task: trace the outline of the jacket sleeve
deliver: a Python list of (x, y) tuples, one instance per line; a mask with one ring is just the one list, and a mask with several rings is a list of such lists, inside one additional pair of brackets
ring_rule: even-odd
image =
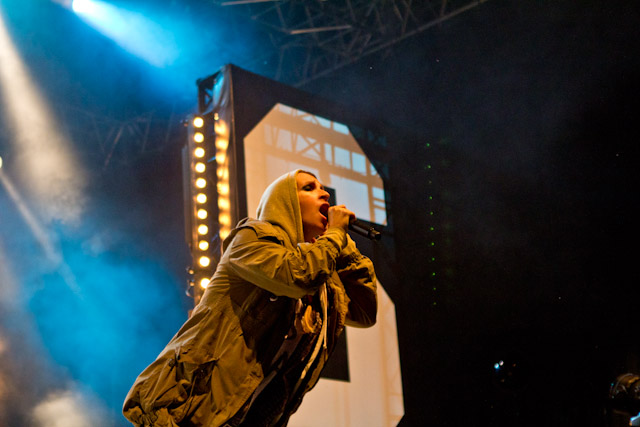
[(377, 281), (373, 265), (370, 259), (360, 253), (356, 246), (354, 241), (347, 235), (347, 245), (340, 254), (337, 260), (337, 271), (349, 299), (346, 324), (350, 326), (363, 327), (368, 327), (375, 324), (377, 316)]
[(292, 298), (299, 298), (305, 295), (315, 293), (320, 286), (325, 282), (336, 269), (336, 261), (340, 253), (347, 243), (345, 231), (338, 227), (331, 227), (312, 244), (300, 245), (294, 249), (290, 249), (279, 242), (276, 235), (271, 235), (263, 231), (248, 227), (240, 229), (227, 249), (228, 263), (228, 268), (242, 279), (252, 283), (278, 296), (286, 296)]

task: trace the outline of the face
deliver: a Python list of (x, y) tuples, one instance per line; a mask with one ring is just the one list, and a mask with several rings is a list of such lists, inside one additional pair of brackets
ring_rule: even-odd
[(309, 174), (300, 172), (296, 177), (298, 194), (302, 219), (305, 241), (312, 242), (318, 236), (324, 233), (327, 227), (327, 214), (329, 207), (329, 194), (315, 177)]

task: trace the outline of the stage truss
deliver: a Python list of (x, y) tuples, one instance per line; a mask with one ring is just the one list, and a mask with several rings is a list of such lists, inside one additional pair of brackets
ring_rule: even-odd
[(405, 0), (347, 0), (343, 1), (307, 0), (215, 0), (214, 4), (219, 8), (231, 9), (251, 22), (255, 22), (265, 29), (277, 54), (277, 68), (273, 79), (297, 86), (319, 77), (327, 75), (340, 68), (375, 52), (386, 52), (399, 42), (427, 30), (480, 5), (488, 0), (423, 0), (419, 1)]

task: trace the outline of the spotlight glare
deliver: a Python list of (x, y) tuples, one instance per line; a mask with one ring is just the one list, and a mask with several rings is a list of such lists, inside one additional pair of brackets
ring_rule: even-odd
[(94, 6), (90, 0), (73, 0), (71, 4), (71, 7), (74, 12), (78, 14), (89, 13), (92, 11), (93, 7)]
[(74, 0), (71, 7), (74, 12), (86, 22), (104, 35), (112, 39), (124, 50), (145, 60), (156, 67), (165, 67), (172, 64), (178, 57), (180, 52), (175, 36), (170, 30), (166, 22), (162, 22), (162, 18), (158, 16), (153, 19), (143, 13), (122, 8), (106, 1), (94, 0)]

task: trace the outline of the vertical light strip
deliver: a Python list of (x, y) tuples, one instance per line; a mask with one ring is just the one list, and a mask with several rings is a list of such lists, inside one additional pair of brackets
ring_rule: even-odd
[(194, 284), (197, 284), (199, 289), (195, 295), (199, 296), (201, 290), (207, 286), (212, 272), (212, 261), (210, 243), (212, 229), (210, 225), (210, 199), (211, 186), (207, 178), (208, 172), (207, 158), (210, 157), (210, 147), (207, 143), (206, 133), (207, 129), (205, 118), (200, 116), (195, 116), (190, 122), (188, 147), (190, 154), (190, 171), (192, 186), (191, 198), (192, 202), (192, 245), (191, 250), (194, 263), (193, 269), (194, 273)]
[(231, 230), (230, 192), (228, 155), (229, 135), (229, 128), (226, 122), (217, 115), (214, 116), (215, 122), (214, 126), (216, 141), (215, 140), (216, 154), (217, 175), (218, 209), (219, 234), (222, 241), (228, 236)]

